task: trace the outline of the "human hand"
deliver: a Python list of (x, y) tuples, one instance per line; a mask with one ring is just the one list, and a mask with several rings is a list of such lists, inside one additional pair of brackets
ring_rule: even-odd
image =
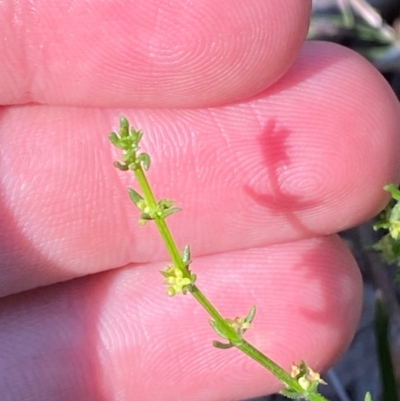
[(138, 227), (138, 213), (127, 197), (126, 187), (136, 187), (133, 178), (118, 172), (111, 164), (117, 157), (107, 138), (108, 131), (117, 128), (119, 115), (126, 115), (134, 127), (145, 131), (143, 147), (154, 159), (149, 175), (158, 196), (176, 200), (183, 210), (168, 221), (180, 244), (190, 243), (194, 258), (193, 269), (203, 290), (227, 318), (246, 313), (253, 303), (259, 307), (253, 329), (245, 334), (257, 347), (285, 367), (304, 358), (315, 370), (324, 369), (335, 361), (351, 339), (357, 324), (362, 292), (358, 269), (348, 250), (333, 233), (356, 224), (378, 212), (387, 199), (381, 187), (398, 179), (400, 109), (389, 87), (367, 62), (348, 50), (326, 43), (308, 43), (300, 50), (307, 28), (310, 4), (305, 1), (195, 2), (136, 1), (120, 7), (114, 2), (68, 2), (35, 4), (33, 9), (16, 10), (14, 2), (3, 7), (0, 100), (3, 106), (1, 121), (1, 272), (0, 391), (4, 400), (98, 400), (217, 401), (261, 395), (279, 389), (276, 379), (235, 350), (223, 351), (211, 347), (214, 334), (202, 309), (189, 297), (167, 298), (159, 271), (165, 267), (167, 256), (160, 238), (151, 226)]

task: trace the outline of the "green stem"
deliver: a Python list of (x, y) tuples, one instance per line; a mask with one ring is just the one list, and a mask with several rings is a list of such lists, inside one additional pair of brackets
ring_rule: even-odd
[(238, 344), (235, 344), (237, 348), (257, 362), (266, 368), (280, 380), (289, 387), (299, 392), (303, 392), (304, 390), (297, 381), (288, 374), (284, 369), (274, 362), (264, 354), (244, 339), (242, 339), (242, 342)]
[[(190, 291), (193, 296), (208, 313), (219, 326), (224, 328), (224, 335), (229, 342), (231, 344), (237, 348), (267, 369), (286, 385), (287, 388), (299, 394), (299, 397), (311, 401), (327, 401), (323, 396), (314, 391), (309, 393), (300, 386), (299, 382), (278, 365), (248, 342), (244, 340), (242, 334), (234, 329), (222, 316), (201, 291), (197, 286), (192, 284)], [(184, 262), (170, 231), (163, 216), (156, 215), (154, 219), (175, 267), (179, 268), (186, 277), (190, 278), (191, 274), (186, 263)], [(153, 193), (141, 164), (138, 163), (134, 173), (141, 189), (143, 193), (143, 197), (148, 207), (153, 210), (157, 210), (158, 204)]]
[[(156, 216), (155, 221), (157, 226), (174, 264), (177, 267), (187, 276), (187, 270), (185, 265), (182, 260), (181, 256), (174, 240), (165, 219)], [(223, 322), (229, 332), (234, 340), (239, 341), (241, 337), (231, 326), (227, 324), (222, 316), (195, 284), (192, 288), (191, 292), (194, 297), (203, 307), (215, 321)], [(157, 201), (141, 166), (135, 171), (135, 175), (142, 190), (144, 198), (150, 207), (157, 207)]]
[(224, 325), (225, 329), (229, 332), (229, 341), (233, 344), (240, 343), (238, 342), (243, 341), (242, 336), (233, 329), (226, 321), (223, 317), (207, 298), (198, 287), (194, 285), (191, 290), (192, 295), (201, 305), (215, 321), (220, 322)]
[[(288, 387), (300, 393), (304, 393), (304, 390), (297, 381), (288, 374), (285, 370), (248, 342), (242, 338), (242, 343), (236, 345), (237, 348), (257, 362), (267, 369), (276, 377), (281, 381)], [(312, 392), (313, 393), (304, 394), (304, 398), (308, 399), (310, 401), (327, 401), (327, 399), (318, 393)]]
[[(160, 217), (156, 217), (155, 222), (158, 228), (169, 253), (175, 266), (179, 267), (185, 274), (186, 271), (185, 266), (183, 262), (178, 249), (173, 238), (169, 229), (164, 219)], [(157, 202), (153, 193), (150, 186), (146, 176), (141, 166), (139, 166), (134, 172), (140, 186), (143, 192), (143, 196), (146, 202), (150, 207), (155, 209), (157, 206)]]
[[(304, 393), (304, 389), (300, 385), (297, 380), (293, 378), (281, 367), (245, 340), (243, 339), (242, 335), (236, 332), (227, 322), (197, 286), (193, 285), (191, 291), (193, 296), (215, 321), (223, 324), (229, 334), (229, 341), (240, 350), (267, 369), (288, 387), (300, 393)], [(180, 268), (184, 274), (187, 274), (187, 270), (168, 226), (164, 218), (156, 216), (155, 221), (157, 226), (165, 244), (173, 262), (176, 267)], [(157, 202), (144, 172), (140, 165), (135, 171), (135, 175), (138, 181), (140, 187), (143, 192), (143, 196), (147, 204), (152, 208), (157, 208)], [(324, 397), (317, 393), (311, 393), (304, 396), (311, 401), (327, 401)]]

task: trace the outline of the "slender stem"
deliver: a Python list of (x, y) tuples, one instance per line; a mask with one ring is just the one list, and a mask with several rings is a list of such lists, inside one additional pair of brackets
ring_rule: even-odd
[(157, 205), (157, 203), (146, 176), (141, 165), (138, 165), (138, 166), (134, 172), (135, 175), (143, 192), (144, 199), (145, 199), (149, 206), (155, 208)]
[(209, 315), (215, 319), (223, 319), (223, 318), (217, 310), (206, 297), (199, 288), (195, 285), (194, 285), (192, 290), (191, 293), (196, 300), (200, 303), (209, 314)]
[(170, 255), (173, 261), (175, 266), (179, 267), (185, 274), (186, 271), (185, 266), (182, 260), (181, 256), (169, 229), (164, 219), (158, 217), (154, 220), (158, 228)]
[[(160, 217), (156, 217), (155, 222), (158, 228), (166, 246), (174, 264), (176, 266), (180, 268), (184, 274), (187, 274), (187, 270), (182, 260), (181, 256), (174, 240), (165, 219)], [(192, 288), (191, 292), (194, 297), (203, 307), (215, 321), (223, 322), (229, 332), (232, 339), (237, 341), (241, 340), (241, 336), (228, 324), (222, 316), (195, 284)], [(135, 175), (143, 192), (144, 198), (150, 207), (156, 207), (157, 203), (152, 190), (141, 166), (135, 171)]]
[[(238, 344), (235, 344), (237, 348), (267, 369), (286, 385), (290, 388), (300, 393), (304, 392), (304, 390), (297, 381), (293, 378), (281, 367), (273, 361), (247, 341), (242, 338), (242, 342)], [(312, 401), (327, 401), (325, 397), (317, 393), (310, 393), (303, 396)]]
[[(169, 253), (175, 265), (181, 269), (184, 273), (185, 268), (178, 249), (173, 238), (169, 229), (164, 219), (159, 217), (155, 217), (155, 222), (158, 228), (166, 246)], [(151, 208), (157, 208), (157, 202), (152, 191), (146, 176), (141, 166), (139, 166), (135, 171), (135, 175), (141, 188), (143, 192), (143, 196), (147, 203)]]
[[(293, 378), (281, 367), (244, 339), (240, 333), (234, 330), (232, 326), (227, 322), (196, 285), (192, 285), (190, 292), (214, 320), (224, 326), (229, 342), (257, 362), (266, 368), (280, 380), (289, 388), (301, 394), (302, 397), (310, 401), (328, 401), (323, 396), (316, 392), (308, 393), (302, 388), (297, 380)], [(184, 263), (164, 217), (156, 216), (154, 220), (157, 226), (174, 264), (177, 267), (186, 275), (190, 276), (187, 267)], [(157, 202), (142, 167), (139, 165), (134, 172), (140, 186), (143, 192), (143, 196), (148, 206), (154, 210), (157, 208)]]
[(192, 295), (203, 307), (215, 321), (223, 323), (225, 330), (229, 332), (229, 339), (231, 343), (235, 345), (242, 340), (242, 336), (235, 331), (225, 320), (223, 317), (202, 292), (195, 284), (192, 288), (191, 293)]
[(257, 362), (268, 369), (272, 373), (277, 377), (285, 384), (289, 387), (297, 391), (301, 392), (305, 391), (303, 389), (297, 381), (289, 375), (286, 371), (256, 348), (244, 339), (243, 338), (241, 343), (236, 345), (237, 348)]

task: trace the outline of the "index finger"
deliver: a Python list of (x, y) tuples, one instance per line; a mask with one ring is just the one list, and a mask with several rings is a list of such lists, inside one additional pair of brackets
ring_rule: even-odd
[(3, 4), (0, 16), (1, 35), (4, 39), (0, 44), (0, 103), (6, 105), (32, 103), (59, 105), (121, 107), (196, 107), (216, 105), (249, 97), (268, 87), (287, 71), (301, 46), (307, 32), (311, 2), (306, 0), (249, 1), (227, 0), (223, 2), (204, 0), (193, 2), (184, 1), (144, 0), (112, 2), (108, 1), (71, 1), (55, 2), (48, 0), (39, 2), (18, 2), (20, 9), (13, 0)]

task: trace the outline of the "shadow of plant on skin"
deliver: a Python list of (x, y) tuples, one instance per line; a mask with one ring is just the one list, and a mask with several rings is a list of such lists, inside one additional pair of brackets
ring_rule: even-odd
[(318, 205), (317, 201), (304, 200), (299, 195), (295, 195), (284, 191), (280, 182), (280, 174), (279, 170), (287, 168), (291, 163), (288, 148), (287, 141), (292, 132), (285, 128), (278, 128), (276, 120), (270, 120), (259, 137), (258, 140), (265, 166), (267, 184), (270, 188), (269, 192), (262, 193), (247, 185), (244, 186), (244, 191), (258, 204), (271, 210), (275, 213), (284, 217), (289, 224), (299, 233), (308, 237), (315, 235), (316, 233), (309, 229), (296, 214), (296, 212), (313, 208)]

